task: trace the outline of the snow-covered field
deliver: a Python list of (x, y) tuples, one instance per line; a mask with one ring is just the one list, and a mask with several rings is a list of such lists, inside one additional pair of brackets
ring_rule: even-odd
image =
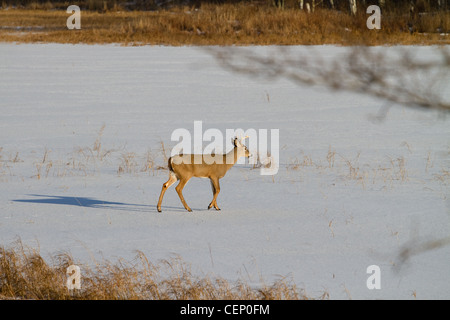
[[(362, 95), (299, 87), (287, 81), (255, 80), (223, 70), (210, 54), (198, 47), (134, 47), (42, 44), (0, 44), (0, 244), (7, 246), (19, 238), (27, 245), (39, 248), (43, 257), (67, 250), (78, 261), (133, 259), (139, 249), (153, 262), (178, 255), (200, 274), (216, 275), (231, 280), (241, 279), (257, 286), (286, 276), (313, 298), (328, 292), (330, 299), (410, 299), (450, 299), (450, 245), (413, 254), (404, 263), (399, 255), (404, 248), (416, 248), (429, 241), (447, 238), (450, 233), (450, 120), (437, 113), (392, 106), (382, 122), (372, 121), (384, 103)], [(162, 214), (156, 211), (157, 198), (169, 172), (156, 167), (164, 165), (161, 141), (168, 155), (176, 142), (170, 141), (171, 133), (178, 128), (193, 130), (194, 120), (203, 121), (203, 129), (280, 129), (280, 168), (276, 176), (262, 176), (248, 164), (234, 166), (221, 181), (220, 212), (206, 209), (212, 197), (209, 180), (192, 179), (184, 190), (184, 197), (194, 212), (185, 211), (173, 187), (166, 192)], [(369, 290), (366, 284), (370, 265), (380, 266), (381, 289)], [(315, 48), (325, 55), (334, 56), (347, 49), (326, 46)], [(424, 57), (432, 51), (428, 48), (410, 48), (423, 51)]]

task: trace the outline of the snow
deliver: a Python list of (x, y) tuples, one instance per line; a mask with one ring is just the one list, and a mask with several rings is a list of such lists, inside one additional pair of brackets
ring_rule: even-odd
[[(450, 120), (438, 113), (393, 105), (382, 122), (371, 120), (383, 106), (383, 101), (358, 94), (297, 86), (285, 80), (253, 79), (223, 69), (207, 50), (194, 47), (123, 47), (114, 45), (4, 44), (0, 45), (0, 243), (7, 246), (19, 237), (25, 245), (38, 246), (44, 256), (67, 250), (76, 260), (89, 262), (93, 259), (133, 259), (139, 249), (153, 262), (178, 255), (200, 274), (218, 275), (232, 281), (242, 279), (256, 286), (284, 277), (290, 278), (310, 296), (317, 297), (328, 291), (330, 299), (450, 299), (450, 245), (419, 253), (402, 263), (399, 254), (406, 247), (449, 237), (450, 226), (449, 172), (450, 162)], [(173, 187), (166, 192), (160, 214), (155, 209), (162, 185), (168, 178), (168, 170), (144, 169), (150, 158), (156, 166), (165, 164), (161, 149), (161, 140), (168, 154), (176, 142), (170, 140), (171, 133), (178, 128), (192, 130), (195, 120), (203, 121), (203, 128), (234, 129), (280, 129), (280, 169), (275, 176), (263, 176), (248, 164), (234, 166), (221, 181), (221, 191), (218, 198), (219, 212), (206, 209), (212, 197), (209, 181), (193, 178), (182, 192), (193, 213), (185, 211)], [(381, 289), (368, 290), (366, 283), (370, 275), (366, 271), (371, 264), (380, 266)], [(319, 46), (314, 49), (328, 57), (337, 56), (347, 48)], [(432, 55), (431, 48), (411, 47), (425, 58)], [(268, 48), (255, 46), (254, 51), (262, 52)]]

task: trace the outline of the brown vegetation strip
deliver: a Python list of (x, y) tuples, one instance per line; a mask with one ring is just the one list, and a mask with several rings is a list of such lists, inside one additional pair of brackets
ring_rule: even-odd
[[(141, 300), (145, 299), (158, 300), (235, 300), (239, 299), (252, 300), (272, 299), (293, 300), (309, 298), (288, 279), (281, 279), (270, 285), (261, 284), (258, 288), (252, 287), (243, 281), (231, 282), (222, 278), (216, 278), (209, 276), (200, 277), (193, 273), (189, 265), (180, 258), (159, 261), (155, 264), (151, 263), (142, 252), (138, 252), (135, 259), (131, 261), (126, 261), (122, 259), (115, 263), (107, 261), (95, 261), (95, 267), (76, 263), (69, 253), (61, 253), (54, 255), (50, 258), (51, 264), (44, 260), (38, 250), (24, 246), (19, 240), (16, 244), (8, 248), (0, 246), (0, 299), (76, 300), (131, 300)], [(66, 284), (68, 278), (67, 268), (72, 265), (80, 266), (80, 289), (69, 290)], [(319, 299), (329, 298), (326, 291)]]
[(360, 11), (355, 17), (337, 10), (319, 9), (310, 14), (294, 8), (279, 10), (271, 6), (238, 3), (217, 5), (203, 4), (198, 9), (182, 7), (153, 11), (108, 11), (103, 13), (81, 10), (81, 30), (68, 30), (66, 26), (67, 18), (71, 15), (62, 10), (52, 10), (6, 9), (0, 10), (0, 42), (38, 42), (102, 44), (109, 43), (117, 43), (125, 45), (259, 45), (311, 45), (328, 44), (351, 45), (357, 44), (378, 45), (412, 44), (417, 45), (450, 44), (450, 37), (446, 30), (450, 30), (450, 13), (445, 11), (424, 15), (411, 26), (409, 14), (395, 13), (383, 15), (382, 19), (381, 30), (370, 30), (365, 26), (369, 15)]

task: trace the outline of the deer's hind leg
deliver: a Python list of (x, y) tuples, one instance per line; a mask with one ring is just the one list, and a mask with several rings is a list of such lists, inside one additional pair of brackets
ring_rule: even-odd
[(182, 191), (187, 182), (189, 181), (190, 177), (188, 178), (182, 177), (184, 178), (181, 178), (179, 183), (175, 188), (177, 192), (182, 203), (187, 211), (192, 212), (191, 208), (188, 206), (182, 194)]
[(178, 179), (174, 173), (172, 172), (170, 172), (169, 179), (166, 183), (163, 184), (159, 199), (157, 207), (158, 212), (161, 212), (161, 205), (164, 194), (169, 187), (175, 183)]

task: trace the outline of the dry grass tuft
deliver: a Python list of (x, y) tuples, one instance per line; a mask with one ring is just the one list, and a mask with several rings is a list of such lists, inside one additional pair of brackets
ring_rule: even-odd
[[(48, 299), (65, 300), (77, 299), (82, 300), (126, 300), (136, 299), (173, 300), (180, 299), (185, 300), (211, 300), (218, 299), (222, 300), (247, 299), (257, 300), (262, 299), (310, 299), (304, 292), (298, 290), (297, 286), (284, 278), (270, 285), (263, 284), (260, 288), (255, 288), (242, 281), (233, 283), (221, 278), (213, 278), (209, 276), (200, 277), (195, 275), (188, 264), (179, 257), (161, 261), (157, 264), (152, 264), (142, 252), (137, 252), (136, 258), (131, 261), (120, 260), (114, 263), (108, 261), (96, 262), (94, 267), (78, 264), (73, 259), (69, 253), (60, 253), (51, 257), (51, 265), (44, 260), (38, 250), (24, 246), (19, 240), (10, 248), (0, 247), (0, 299), (31, 299), (44, 300)], [(81, 272), (81, 289), (68, 290), (66, 286), (67, 277), (66, 272), (67, 268), (74, 264), (80, 266)], [(325, 293), (320, 299), (328, 298)]]

